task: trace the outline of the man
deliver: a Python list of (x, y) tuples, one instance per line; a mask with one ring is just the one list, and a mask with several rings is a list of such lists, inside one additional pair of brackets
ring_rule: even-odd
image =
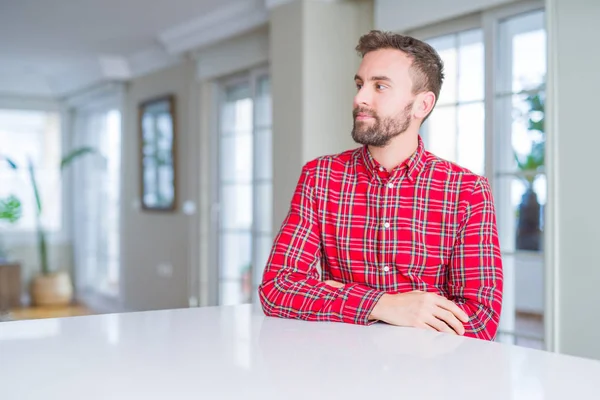
[[(380, 320), (393, 325), (421, 328), (490, 340), (495, 338), (501, 309), (502, 269), (492, 194), (487, 180), (424, 150), (418, 129), (434, 108), (443, 80), (443, 64), (435, 50), (425, 43), (410, 37), (377, 31), (372, 31), (360, 38), (357, 49), (363, 58), (355, 79), (357, 91), (353, 106), (354, 125), (351, 137), (364, 147), (337, 155), (318, 158), (305, 165), (293, 197), (290, 210), (275, 241), (259, 290), (260, 299), (266, 315), (315, 321), (335, 321), (366, 325)], [(318, 263), (321, 263), (322, 281), (319, 277)]]

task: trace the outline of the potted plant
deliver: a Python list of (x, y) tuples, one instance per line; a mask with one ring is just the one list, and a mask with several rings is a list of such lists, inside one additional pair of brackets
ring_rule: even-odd
[[(42, 223), (43, 205), (42, 198), (36, 178), (35, 171), (32, 161), (29, 158), (27, 166), (28, 177), (35, 201), (36, 209), (35, 207), (36, 234), (38, 251), (40, 266), (40, 272), (32, 279), (30, 287), (30, 296), (33, 304), (43, 306), (65, 305), (71, 303), (73, 296), (73, 287), (71, 278), (68, 272), (64, 270), (52, 270), (49, 265), (47, 239), (47, 233)], [(87, 154), (96, 153), (95, 149), (88, 147), (82, 147), (72, 151), (62, 158), (59, 171), (63, 171), (77, 159)], [(12, 169), (17, 170), (20, 168), (16, 163), (6, 156), (0, 156), (0, 160), (4, 159)]]
[(523, 157), (519, 157), (515, 152), (515, 157), (519, 171), (519, 175), (525, 184), (526, 189), (519, 207), (516, 240), (516, 248), (522, 250), (540, 251), (542, 234), (540, 221), (541, 219), (541, 208), (536, 194), (533, 188), (533, 184), (536, 178), (543, 170), (545, 162), (544, 106), (544, 101), (542, 92), (536, 91), (527, 95), (526, 100), (529, 107), (527, 114), (528, 126), (528, 130), (538, 137), (533, 140), (530, 152)]
[[(21, 282), (20, 265), (9, 260), (8, 254), (0, 242), (0, 321), (7, 319), (6, 316), (10, 308), (19, 306), (21, 295)], [(10, 224), (16, 223), (21, 218), (21, 203), (19, 199), (13, 195), (0, 200), (0, 220)]]
[[(12, 224), (16, 223), (20, 219), (21, 215), (21, 202), (15, 195), (11, 195), (6, 198), (0, 200), (0, 221), (5, 221)], [(3, 246), (0, 242), (0, 265), (8, 261), (8, 253)]]

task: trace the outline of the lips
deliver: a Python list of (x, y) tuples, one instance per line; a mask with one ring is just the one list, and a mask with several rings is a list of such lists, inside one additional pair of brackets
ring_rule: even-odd
[(354, 115), (355, 120), (359, 120), (359, 121), (372, 119), (374, 118), (374, 114), (362, 111), (358, 112), (355, 112)]

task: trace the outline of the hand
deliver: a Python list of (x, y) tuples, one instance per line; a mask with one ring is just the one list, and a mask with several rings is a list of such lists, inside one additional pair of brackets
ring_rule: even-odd
[(345, 285), (343, 283), (332, 280), (325, 280), (324, 283), (335, 288), (341, 288)]
[(373, 309), (369, 318), (383, 321), (390, 324), (400, 326), (406, 326), (433, 330), (455, 334), (463, 335), (465, 330), (463, 324), (469, 321), (469, 316), (463, 311), (453, 302), (437, 294), (418, 291), (413, 291), (408, 293), (396, 294), (384, 294)]

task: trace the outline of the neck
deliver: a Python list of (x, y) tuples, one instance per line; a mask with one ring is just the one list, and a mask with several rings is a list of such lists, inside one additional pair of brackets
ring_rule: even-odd
[(390, 143), (383, 147), (379, 147), (369, 146), (369, 151), (376, 161), (389, 171), (400, 165), (414, 154), (418, 147), (418, 131), (412, 132), (408, 130), (393, 139)]

